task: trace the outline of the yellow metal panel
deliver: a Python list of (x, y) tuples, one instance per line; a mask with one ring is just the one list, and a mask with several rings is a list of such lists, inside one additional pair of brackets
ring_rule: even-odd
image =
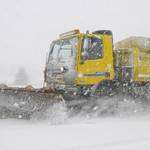
[[(150, 82), (150, 38), (140, 37), (132, 37), (128, 38), (116, 43), (115, 46), (116, 49), (123, 49), (130, 50), (131, 48), (133, 55), (133, 81), (138, 82)], [(124, 53), (120, 53), (122, 58), (127, 56), (123, 56), (121, 55), (125, 55)], [(118, 58), (116, 58), (116, 66), (117, 64)], [(122, 63), (121, 68), (123, 65)], [(127, 65), (127, 63), (124, 64)]]
[(149, 81), (150, 83), (150, 53), (145, 52), (141, 52), (138, 48), (135, 48), (134, 51), (134, 80), (137, 81), (141, 82), (145, 82)]
[[(78, 65), (78, 76), (76, 80), (76, 84), (83, 85), (90, 85), (95, 84), (101, 82), (101, 81), (106, 79), (113, 80), (114, 78), (113, 58), (112, 45), (112, 37), (108, 35), (104, 35), (103, 37), (102, 35), (103, 43), (103, 54), (104, 52), (103, 58), (98, 59), (94, 60), (87, 60), (82, 64), (80, 63), (81, 57), (80, 59), (81, 53), (81, 42), (80, 42), (78, 54), (79, 55), (78, 58), (79, 58), (77, 63)], [(104, 73), (106, 72), (110, 74), (110, 76), (108, 77), (103, 75), (99, 75), (97, 76), (94, 74), (98, 72), (99, 73)]]

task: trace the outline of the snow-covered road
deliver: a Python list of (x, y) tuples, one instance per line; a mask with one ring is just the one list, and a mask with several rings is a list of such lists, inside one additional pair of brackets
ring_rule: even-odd
[(117, 118), (109, 118), (89, 119), (85, 120), (82, 118), (77, 118), (73, 120), (63, 124), (55, 125), (51, 125), (49, 121), (43, 122), (41, 123), (36, 121), (10, 120), (0, 120), (0, 150), (104, 150), (102, 149), (109, 150), (150, 150), (150, 116), (145, 116), (143, 117)]

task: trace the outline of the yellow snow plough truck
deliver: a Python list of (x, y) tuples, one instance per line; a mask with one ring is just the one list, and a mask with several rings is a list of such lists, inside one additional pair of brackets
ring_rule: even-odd
[[(100, 30), (90, 33), (88, 30), (86, 33), (82, 33), (78, 30), (74, 30), (59, 35), (59, 38), (51, 43), (47, 56), (44, 74), (44, 87), (40, 89), (35, 89), (30, 86), (23, 88), (14, 88), (5, 86), (1, 86), (0, 95), (0, 112), (2, 117), (12, 116), (16, 116), (21, 118), (28, 117), (38, 112), (42, 113), (44, 111), (57, 103), (64, 103), (67, 107), (75, 110), (76, 113), (83, 109), (87, 108), (90, 113), (98, 107), (103, 107), (102, 103), (105, 99), (112, 105), (116, 105), (119, 101), (123, 101), (125, 96), (130, 97), (136, 102), (149, 101), (150, 91), (150, 38), (138, 37), (131, 37), (116, 43), (114, 46), (113, 41), (113, 36), (111, 30)], [(110, 103), (115, 99), (116, 103)]]
[(150, 39), (138, 37), (132, 37), (119, 42), (114, 47), (113, 43), (113, 39), (112, 32), (107, 30), (102, 30), (84, 34), (79, 32), (79, 30), (75, 30), (60, 35), (59, 39), (52, 42), (46, 64), (45, 73), (45, 86), (50, 87), (55, 86), (56, 89), (61, 89), (66, 91), (70, 88), (73, 89), (73, 88), (80, 92), (88, 95), (88, 94), (93, 92), (101, 95), (112, 94), (115, 90), (119, 89), (126, 90), (135, 96), (144, 95), (144, 93), (149, 92), (148, 90), (150, 79)]

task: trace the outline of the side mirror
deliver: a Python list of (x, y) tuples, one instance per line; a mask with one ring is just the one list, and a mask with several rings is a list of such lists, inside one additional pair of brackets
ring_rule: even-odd
[(89, 38), (85, 38), (84, 40), (83, 47), (84, 51), (88, 49), (89, 48), (89, 44), (90, 40)]
[(89, 59), (89, 55), (87, 51), (83, 51), (85, 52), (82, 52), (81, 56), (81, 60), (84, 61)]
[(87, 37), (85, 39), (84, 37), (83, 43), (83, 47), (82, 51), (81, 56), (80, 64), (84, 64), (85, 63), (83, 62), (89, 58), (88, 52), (87, 52), (89, 48), (91, 41), (91, 39)]

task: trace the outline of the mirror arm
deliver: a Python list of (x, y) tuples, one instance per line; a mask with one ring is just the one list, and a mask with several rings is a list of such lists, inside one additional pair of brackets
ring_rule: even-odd
[(82, 58), (80, 61), (80, 64), (84, 64), (84, 60)]

